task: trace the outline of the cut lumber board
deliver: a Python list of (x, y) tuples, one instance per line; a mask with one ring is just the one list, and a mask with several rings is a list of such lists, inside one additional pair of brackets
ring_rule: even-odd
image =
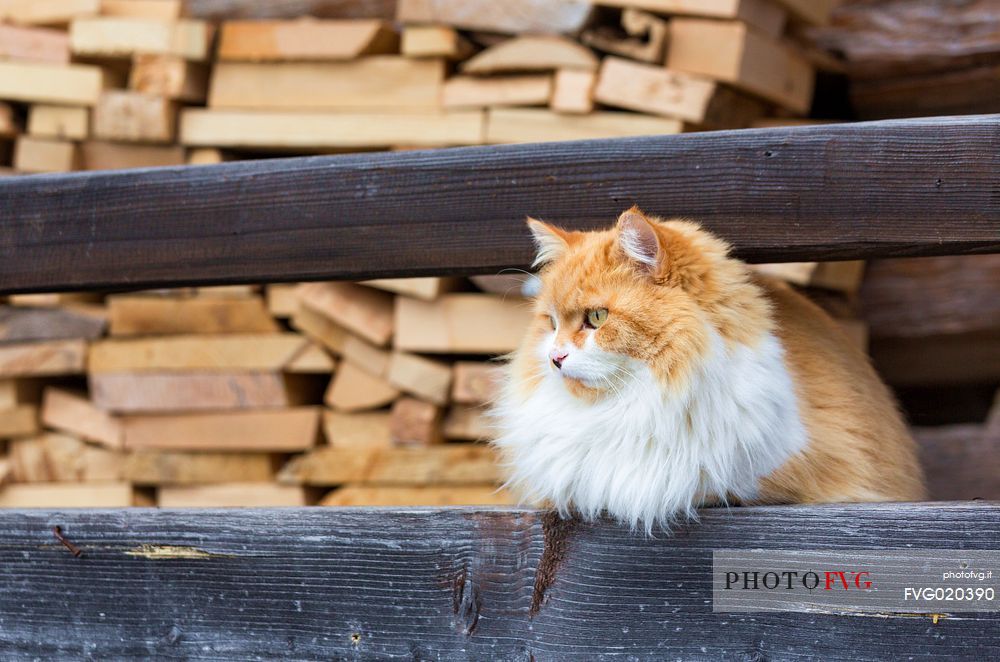
[(398, 52), (399, 37), (389, 24), (380, 20), (321, 20), (305, 18), (298, 20), (285, 21), (279, 20), (226, 21), (221, 26), (217, 56), (220, 61), (240, 61), (263, 62), (300, 61), (351, 60), (362, 56)]
[(110, 85), (112, 78), (105, 70), (98, 66), (79, 64), (61, 65), (46, 63), (0, 61), (0, 98), (28, 103), (41, 103), (92, 106), (96, 103), (102, 90)]
[(349, 334), (344, 328), (338, 325), (324, 315), (311, 309), (298, 305), (298, 294), (293, 294), (297, 307), (290, 320), (291, 327), (317, 342), (330, 351), (338, 355), (342, 354), (344, 345)]
[(101, 0), (4, 0), (0, 5), (0, 19), (16, 24), (52, 26), (65, 26), (75, 19), (84, 17), (97, 16), (101, 10)]
[(92, 340), (102, 336), (106, 325), (106, 320), (101, 308), (92, 309), (83, 305), (79, 305), (56, 308), (42, 307), (38, 308), (0, 305), (0, 344), (15, 342), (73, 339), (83, 339)]
[(341, 353), (344, 360), (377, 377), (387, 377), (392, 354), (389, 350), (377, 347), (354, 335), (349, 334), (345, 337)]
[(394, 297), (388, 293), (345, 282), (330, 282), (328, 283), (309, 283), (301, 285), (298, 291), (299, 300), (301, 305), (323, 315), (342, 327), (379, 346), (387, 345), (393, 334), (393, 321)]
[(75, 307), (82, 306), (86, 307), (92, 304), (99, 304), (101, 298), (99, 294), (83, 292), (50, 292), (48, 293), (24, 294), (15, 294), (7, 297), (7, 303), (12, 306), (40, 308)]
[(300, 394), (297, 385), (281, 374), (236, 372), (205, 374), (166, 373), (95, 373), (88, 376), (91, 396), (96, 406), (107, 411), (126, 413), (141, 413), (273, 408), (306, 404), (307, 399)]
[(209, 297), (189, 297), (183, 298), (154, 296), (116, 295), (107, 297), (109, 332), (112, 336), (154, 335), (168, 334), (219, 334), (270, 333), (277, 332), (279, 328), (261, 298), (232, 299)]
[(358, 448), (338, 449), (333, 447), (316, 449), (292, 458), (279, 472), (278, 480), (284, 484), (333, 485), (348, 483), (367, 483), (385, 485), (444, 485), (495, 484), (501, 480), (500, 471), (495, 453), (485, 445), (460, 443), (414, 448), (362, 449)]
[(105, 140), (131, 142), (160, 143), (169, 143), (175, 141), (177, 118), (177, 108), (175, 103), (165, 97), (128, 90), (109, 90), (102, 93), (94, 109), (93, 120), (93, 130), (96, 138)]
[(506, 40), (484, 50), (460, 64), (459, 68), (463, 73), (476, 75), (532, 71), (552, 71), (560, 69), (580, 69), (592, 71), (597, 69), (599, 61), (592, 51), (576, 42), (567, 38), (553, 35), (525, 35)]
[(88, 141), (81, 144), (82, 162), (85, 170), (116, 170), (138, 168), (160, 167), (185, 164), (185, 153), (183, 147), (172, 145), (152, 145), (121, 143), (101, 141)]
[(553, 92), (550, 106), (552, 110), (562, 113), (579, 114), (587, 114), (592, 112), (594, 107), (593, 93), (596, 81), (596, 74), (592, 71), (573, 69), (560, 69), (555, 73)]
[[(68, 64), (70, 60), (69, 41), (67, 34), (63, 31), (44, 28), (23, 27), (0, 24), (0, 59), (9, 60), (22, 60), (53, 63), (58, 64)], [(0, 15), (4, 10), (0, 9)]]
[(324, 433), (328, 444), (338, 449), (355, 449), (388, 448), (392, 443), (390, 428), (390, 414), (386, 412), (343, 413), (334, 411), (325, 411), (323, 415), (323, 423)]
[(29, 173), (65, 172), (78, 169), (80, 161), (78, 146), (73, 142), (49, 139), (38, 138), (31, 136), (21, 136), (16, 140), (13, 162), (14, 167), (18, 172)]
[(29, 377), (83, 374), (87, 351), (85, 341), (73, 339), (18, 344), (0, 345), (0, 377)]
[(444, 439), (442, 432), (443, 411), (438, 405), (409, 397), (401, 397), (393, 403), (390, 416), (390, 434), (393, 444), (401, 446), (427, 446), (442, 443)]
[[(608, 229), (624, 207), (637, 200), (651, 214), (694, 218), (733, 246), (736, 255), (751, 262), (809, 261), (997, 252), (997, 199), (988, 194), (994, 181), (995, 152), (989, 148), (1000, 122), (996, 117), (956, 117), (690, 134), (605, 141), (237, 162), (202, 168), (88, 174), (86, 180), (101, 196), (79, 196), (80, 175), (9, 178), (0, 189), (0, 207), (9, 215), (0, 249), (0, 289), (8, 293), (179, 286), (202, 282), (225, 283), (378, 278), (496, 272), (511, 267), (528, 268), (536, 251), (523, 220), (529, 213), (574, 230)], [(939, 172), (942, 162), (966, 164), (933, 178), (915, 177), (914, 172)], [(268, 204), (245, 205), (247, 189)]]
[(458, 361), (453, 366), (453, 373), (451, 398), (453, 402), (463, 404), (482, 404), (491, 402), (498, 395), (503, 376), (503, 365), (498, 363), (465, 361)]
[(668, 69), (707, 76), (730, 84), (768, 100), (796, 113), (805, 114), (810, 110), (815, 76), (811, 65), (789, 47), (755, 32), (742, 23), (695, 19), (673, 19), (671, 23), (671, 38), (666, 64)]
[(601, 51), (633, 60), (661, 65), (664, 61), (669, 35), (669, 23), (665, 19), (647, 12), (631, 8), (625, 8), (621, 13), (621, 30), (600, 25), (581, 33), (580, 40), (586, 45)]
[(352, 363), (344, 361), (340, 366), (333, 378), (324, 397), (324, 402), (329, 406), (339, 411), (350, 412), (376, 409), (387, 405), (399, 397), (399, 391), (384, 379), (370, 374)]
[(111, 339), (95, 342), (90, 347), (88, 370), (92, 373), (141, 372), (212, 372), (216, 371), (279, 372), (287, 366), (310, 345), (309, 340), (295, 333), (267, 333), (261, 334), (197, 335), (133, 339)]
[(646, 116), (633, 113), (607, 112), (602, 111), (584, 115), (566, 115), (540, 109), (518, 108), (498, 108), (487, 111), (485, 143), (514, 143), (564, 141), (620, 137), (673, 134), (682, 132), (685, 127), (681, 120)]
[(316, 113), (185, 109), (181, 111), (180, 142), (186, 145), (237, 148), (260, 148), (314, 150), (341, 148), (409, 146), (414, 147), (434, 147), (483, 144), (483, 118), (482, 111), (420, 112), (382, 113), (370, 112), (336, 112)]
[(176, 56), (195, 61), (205, 61), (209, 55), (212, 36), (212, 25), (203, 21), (183, 19), (175, 21), (126, 17), (98, 17), (74, 20), (70, 28), (71, 49), (75, 55), (98, 58), (128, 58), (141, 53)]
[(377, 449), (322, 447), (291, 458), (278, 472), (277, 480), (280, 484), (293, 485), (336, 485), (349, 482), (359, 482), (365, 479), (376, 456)]
[(440, 25), (408, 25), (403, 28), (400, 46), (400, 53), (407, 57), (441, 57), (451, 60), (459, 60), (465, 58), (472, 53), (473, 46), (459, 34), (453, 27)]
[(208, 83), (208, 68), (202, 64), (188, 61), (181, 57), (170, 55), (138, 54), (133, 57), (129, 78), (129, 88), (138, 92), (165, 97), (168, 99), (192, 103), (204, 103), (207, 97)]
[(38, 421), (38, 407), (28, 404), (22, 404), (0, 409), (0, 439), (5, 439), (28, 436), (37, 434), (39, 430)]
[(467, 76), (453, 76), (443, 84), (442, 103), (445, 108), (453, 109), (464, 108), (477, 108), (493, 106), (522, 106), (547, 105), (552, 97), (553, 85), (552, 76), (547, 74), (529, 74), (487, 77)]
[(165, 21), (176, 21), (184, 16), (184, 0), (101, 0), (100, 12), (102, 16), (128, 17), (154, 19)]
[(213, 67), (208, 102), (209, 107), (221, 109), (290, 110), (298, 111), (321, 110), (380, 109), (385, 110), (431, 110), (438, 106), (445, 73), (444, 61), (432, 59), (418, 60), (395, 56), (373, 56), (347, 62), (303, 63), (260, 63), (220, 62)]
[(215, 148), (195, 148), (187, 151), (186, 162), (187, 165), (212, 165), (222, 163), (231, 160), (226, 153), (219, 149)]
[(305, 489), (301, 487), (278, 485), (267, 483), (240, 482), (227, 484), (188, 486), (183, 487), (163, 486), (157, 492), (157, 507), (162, 508), (214, 508), (287, 507), (308, 506), (310, 501)]
[(39, 484), (21, 485), (9, 484), (0, 489), (0, 508), (21, 509), (60, 508), (127, 508), (134, 505), (134, 495), (132, 485), (128, 483), (107, 483), (105, 484)]
[(461, 485), (490, 483), (497, 484), (502, 480), (499, 460), (492, 448), (479, 444), (451, 443), (422, 448), (398, 448), (376, 451), (376, 456), (369, 469), (366, 481), (373, 484), (400, 485)]
[(311, 343), (283, 369), (287, 374), (312, 375), (330, 375), (335, 371), (336, 363), (329, 353), (317, 344)]
[(771, 36), (780, 36), (785, 26), (787, 15), (780, 5), (773, 0), (600, 0), (600, 5), (647, 10), (663, 14), (685, 16), (700, 16), (716, 19), (732, 19), (752, 26), (762, 33)]
[(40, 483), (57, 482), (103, 482), (120, 481), (123, 477), (123, 453), (90, 445), (75, 437), (59, 433), (47, 433), (38, 437), (14, 440), (9, 445), (11, 468), (11, 481), (16, 482)]
[(576, 33), (586, 24), (591, 14), (591, 3), (586, 0), (562, 0), (558, 2), (543, 0), (506, 0), (502, 3), (491, 0), (399, 0), (396, 17), (399, 22), (407, 24), (444, 24), (470, 30), (506, 33)]
[(494, 354), (512, 351), (519, 345), (533, 317), (533, 310), (522, 300), (506, 300), (496, 296), (476, 294), (448, 294), (433, 302), (404, 298), (397, 299), (396, 309), (396, 333), (394, 345), (398, 350), (433, 353), (481, 353)]
[(35, 104), (30, 107), (28, 115), (27, 130), (30, 135), (41, 138), (51, 138), (59, 140), (84, 140), (89, 136), (90, 110), (85, 107), (63, 106), (40, 104)]
[[(737, 659), (780, 651), (788, 659), (996, 659), (1000, 653), (994, 612), (939, 617), (892, 614), (865, 618), (853, 614), (763, 613), (741, 616), (710, 611), (713, 550), (724, 540), (730, 549), (869, 551), (883, 548), (904, 569), (920, 563), (908, 550), (994, 550), (1000, 517), (996, 503), (897, 504), (893, 503), (703, 509), (697, 521), (673, 533), (644, 537), (606, 520), (585, 524), (561, 520), (546, 512), (520, 508), (344, 509), (321, 508), (178, 511), (48, 511), (2, 513), (0, 547), (6, 569), (0, 587), (0, 613), (19, 625), (4, 627), (4, 646), (41, 659), (51, 650), (70, 658), (76, 642), (87, 634), (95, 657), (144, 658), (163, 648), (179, 657), (198, 658), (226, 632), (226, 656), (241, 659), (413, 657), (412, 650), (434, 659), (506, 660), (519, 658), (588, 660), (614, 656), (624, 649), (637, 659), (662, 659), (666, 650), (684, 658)], [(54, 622), (74, 644), (41, 640), (34, 633)], [(52, 536), (54, 522), (85, 555), (77, 560)], [(201, 604), (198, 628), (177, 626), (178, 614), (190, 614), (192, 603)], [(184, 633), (172, 643), (162, 639), (174, 626)], [(155, 609), (145, 600), (155, 594)]]
[(190, 451), (250, 451), (287, 453), (307, 450), (315, 445), (319, 435), (320, 410), (314, 406), (275, 410), (140, 416), (127, 416), (121, 419), (125, 447), (131, 450), (144, 449)]
[(615, 57), (607, 57), (602, 62), (594, 92), (595, 99), (605, 105), (675, 118), (702, 125), (732, 127), (744, 127), (767, 112), (767, 104), (728, 88), (709, 78)]
[(123, 474), (130, 483), (141, 485), (187, 485), (241, 482), (265, 482), (273, 480), (275, 464), (271, 455), (264, 453), (200, 453), (145, 451), (137, 451), (127, 455)]
[(324, 506), (352, 507), (363, 506), (383, 507), (394, 506), (398, 507), (427, 506), (512, 505), (517, 502), (511, 494), (492, 485), (479, 486), (419, 487), (376, 487), (361, 485), (347, 485), (329, 492), (318, 504)]
[(459, 280), (454, 278), (426, 277), (418, 278), (380, 279), (362, 281), (360, 284), (395, 293), (427, 300), (432, 300), (444, 293), (454, 289), (459, 285)]
[(404, 352), (392, 352), (386, 376), (390, 384), (403, 391), (438, 405), (444, 405), (448, 403), (452, 376), (451, 367), (446, 363)]
[(449, 410), (443, 421), (443, 435), (447, 440), (480, 441), (489, 439), (494, 433), (495, 429), (486, 411), (482, 406), (468, 405), (453, 405)]
[(292, 283), (274, 283), (266, 285), (265, 294), (268, 310), (273, 317), (286, 319), (292, 317), (299, 309), (299, 304), (297, 294), (298, 284)]
[(53, 386), (44, 389), (41, 420), (46, 427), (68, 433), (86, 440), (96, 442), (112, 449), (121, 449), (123, 445), (122, 429), (119, 420), (98, 408), (83, 393), (77, 393)]

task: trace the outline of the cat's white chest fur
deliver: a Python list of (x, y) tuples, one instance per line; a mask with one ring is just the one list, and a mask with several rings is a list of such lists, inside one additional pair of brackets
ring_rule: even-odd
[(557, 372), (550, 369), (534, 392), (524, 400), (509, 383), (495, 410), (499, 436), (494, 442), (509, 460), (509, 484), (531, 502), (549, 502), (565, 514), (574, 512), (591, 519), (605, 512), (620, 521), (649, 530), (654, 524), (669, 525), (680, 518), (690, 517), (706, 498), (730, 495), (744, 501), (755, 498), (759, 479), (773, 472), (806, 444), (806, 433), (798, 412), (793, 383), (783, 360), (784, 352), (777, 338), (769, 334), (755, 346), (730, 348), (714, 333), (710, 350), (683, 393), (667, 395), (643, 362), (631, 361), (614, 392), (591, 404), (570, 395)]

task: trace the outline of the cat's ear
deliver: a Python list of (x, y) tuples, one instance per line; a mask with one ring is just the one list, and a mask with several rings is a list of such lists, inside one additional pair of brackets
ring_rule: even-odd
[(564, 254), (569, 246), (571, 238), (570, 232), (551, 225), (531, 217), (527, 217), (527, 224), (533, 236), (537, 248), (536, 257), (532, 266), (536, 267), (557, 259)]
[(617, 232), (618, 244), (627, 257), (653, 274), (659, 273), (665, 253), (657, 231), (652, 222), (635, 206), (620, 215), (617, 222)]

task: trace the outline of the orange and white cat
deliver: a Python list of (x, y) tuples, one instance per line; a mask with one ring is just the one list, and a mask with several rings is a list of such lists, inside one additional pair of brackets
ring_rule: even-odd
[(592, 519), (606, 513), (620, 522), (648, 530), (694, 516), (696, 507), (716, 503), (794, 503), (919, 500), (926, 494), (914, 444), (889, 393), (864, 356), (822, 310), (784, 284), (754, 275), (747, 265), (729, 256), (729, 245), (692, 222), (651, 218), (635, 208), (622, 213), (614, 229), (595, 232), (566, 231), (529, 218), (529, 225), (537, 244), (540, 285), (533, 324), (511, 361), (502, 394), (493, 412), (499, 432), (494, 442), (509, 472), (508, 484), (525, 502)]

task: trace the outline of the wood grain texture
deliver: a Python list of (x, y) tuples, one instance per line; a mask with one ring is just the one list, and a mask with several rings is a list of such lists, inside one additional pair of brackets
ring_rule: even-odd
[(533, 247), (523, 219), (528, 214), (581, 230), (609, 226), (621, 211), (636, 202), (651, 213), (697, 219), (733, 243), (740, 257), (767, 262), (1000, 252), (1000, 203), (995, 176), (1000, 164), (1000, 118), (987, 116), (717, 132), (538, 145), (498, 146), (230, 163), (194, 168), (55, 175), (0, 180), (0, 209), (4, 210), (5, 231), (0, 239), (0, 290), (10, 292), (109, 287), (133, 288), (203, 284), (487, 273), (530, 264)]
[[(578, 660), (583, 659), (785, 660), (994, 659), (1000, 654), (997, 613), (969, 613), (939, 619), (888, 614), (878, 618), (828, 614), (712, 614), (710, 568), (714, 549), (896, 549), (996, 549), (1000, 518), (997, 502), (715, 509), (702, 511), (701, 523), (649, 539), (607, 523), (569, 525), (532, 510), (473, 508), (434, 509), (126, 510), (109, 511), (63, 510), (12, 511), (0, 514), (0, 651), (3, 658), (366, 659)], [(84, 553), (76, 559), (51, 534), (54, 525)]]

